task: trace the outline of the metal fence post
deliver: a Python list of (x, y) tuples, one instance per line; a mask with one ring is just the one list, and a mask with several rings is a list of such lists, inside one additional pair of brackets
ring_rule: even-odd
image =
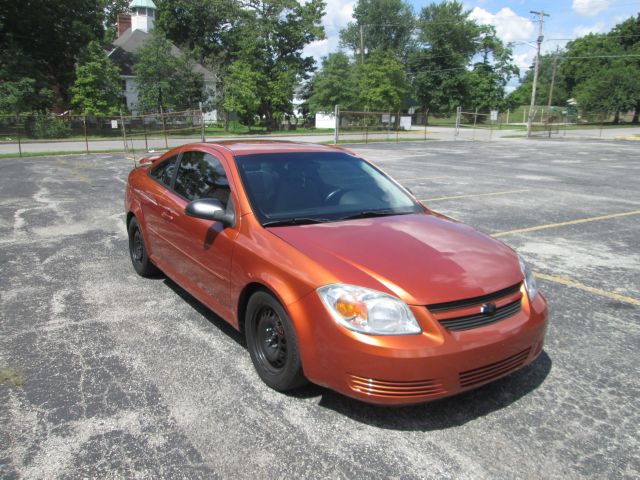
[(89, 154), (89, 150), (88, 139), (87, 130), (86, 115), (84, 115), (83, 118), (83, 125), (84, 135), (85, 141), (86, 153)]
[(18, 141), (19, 153), (19, 157), (22, 158), (23, 156), (21, 145), (21, 126), (20, 117), (18, 114), (16, 117), (16, 125)]
[(334, 119), (335, 123), (334, 134), (334, 144), (338, 144), (339, 138), (339, 105), (335, 105), (334, 110)]
[(149, 150), (148, 145), (147, 133), (146, 126), (145, 117), (143, 114), (141, 117), (143, 126), (143, 130), (145, 143), (145, 149), (148, 153)]
[(458, 138), (459, 133), (461, 116), (461, 106), (458, 106), (456, 112), (456, 121), (454, 135), (454, 139)]
[(368, 144), (368, 120), (367, 113), (365, 110), (364, 122), (365, 120), (365, 144)]
[(475, 136), (476, 126), (477, 121), (478, 107), (476, 107), (474, 115), (473, 133), (472, 140), (475, 140)]
[[(121, 110), (120, 115), (121, 128), (123, 137), (124, 152), (126, 153), (128, 152), (128, 148), (127, 144), (125, 127), (123, 115)], [(135, 160), (134, 158), (134, 162), (135, 164)]]
[(166, 119), (163, 111), (163, 107), (161, 105), (160, 108), (160, 113), (162, 121), (163, 129), (163, 133), (165, 140), (165, 146), (167, 150), (168, 148), (168, 143), (166, 127)]
[(396, 129), (396, 143), (400, 142), (399, 141), (399, 137), (400, 121), (400, 113), (398, 110), (396, 117), (396, 121), (395, 125)]
[(427, 138), (427, 125), (428, 113), (429, 109), (427, 108), (424, 114), (424, 139), (426, 142)]
[(199, 102), (199, 108), (201, 120), (201, 138), (202, 142), (206, 142), (205, 136), (205, 132), (204, 113), (202, 107), (202, 102)]

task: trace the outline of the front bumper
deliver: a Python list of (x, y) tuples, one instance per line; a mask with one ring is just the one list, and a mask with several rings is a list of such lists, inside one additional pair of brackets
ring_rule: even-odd
[(541, 352), (547, 325), (548, 312), (546, 302), (540, 293), (531, 303), (523, 290), (522, 308), (513, 316), (486, 326), (458, 332), (446, 330), (423, 306), (411, 306), (412, 310), (423, 329), (422, 334), (399, 336), (372, 336), (349, 331), (332, 320), (315, 292), (288, 307), (297, 332), (305, 375), (311, 381), (365, 402), (381, 404), (408, 404), (419, 403), (457, 394), (475, 388), (503, 377), (531, 363)]

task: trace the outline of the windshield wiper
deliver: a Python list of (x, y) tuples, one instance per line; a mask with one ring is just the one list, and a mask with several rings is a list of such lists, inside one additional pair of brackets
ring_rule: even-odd
[(293, 218), (282, 219), (276, 220), (268, 221), (262, 224), (263, 227), (288, 226), (293, 225), (305, 225), (310, 224), (325, 223), (331, 220), (324, 218), (298, 217), (295, 217)]
[(398, 212), (392, 209), (379, 209), (377, 210), (366, 210), (362, 211), (342, 217), (338, 220), (345, 220), (365, 218), (379, 217), (384, 216), (405, 214), (411, 212)]

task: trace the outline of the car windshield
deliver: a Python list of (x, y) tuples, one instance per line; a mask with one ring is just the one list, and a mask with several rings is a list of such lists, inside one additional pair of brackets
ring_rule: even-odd
[(296, 152), (292, 153), (269, 153), (235, 156), (237, 166), (255, 215), (264, 226), (316, 223), (377, 216), (408, 214), (422, 211), (422, 207), (379, 170), (358, 157), (342, 152)]

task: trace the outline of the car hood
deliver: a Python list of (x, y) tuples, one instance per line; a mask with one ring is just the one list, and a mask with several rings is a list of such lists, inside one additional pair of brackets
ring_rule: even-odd
[(401, 215), (309, 225), (269, 228), (271, 232), (317, 263), (321, 270), (329, 272), (330, 282), (347, 283), (389, 292), (414, 305), (426, 305), (485, 295), (518, 283), (522, 278), (516, 253), (504, 244), (468, 226), (435, 214), (421, 214)]

